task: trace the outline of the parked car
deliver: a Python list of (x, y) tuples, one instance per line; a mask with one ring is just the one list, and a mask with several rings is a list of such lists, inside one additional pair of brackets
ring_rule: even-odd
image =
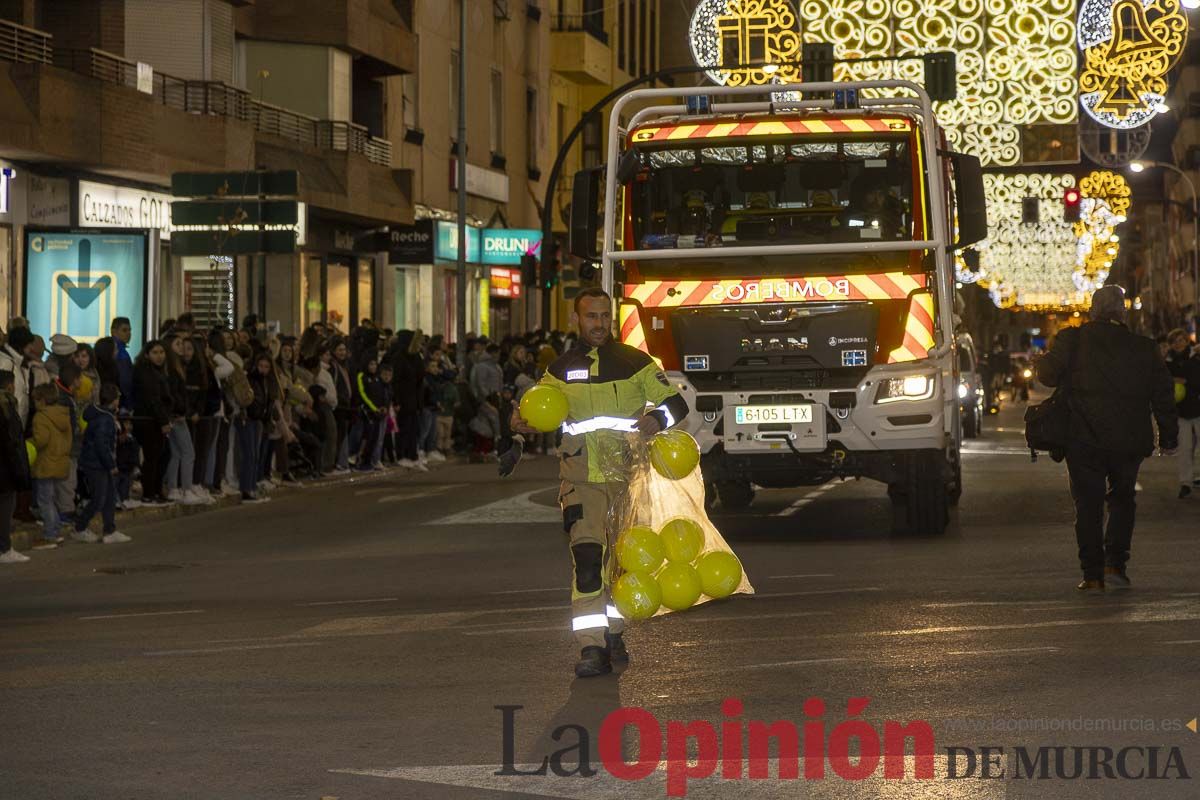
[(969, 334), (961, 333), (957, 338), (959, 357), (959, 380), (958, 393), (963, 433), (965, 438), (971, 439), (979, 437), (982, 432), (982, 423), (985, 413), (985, 399), (986, 389), (984, 376), (981, 372), (976, 349), (972, 338)]

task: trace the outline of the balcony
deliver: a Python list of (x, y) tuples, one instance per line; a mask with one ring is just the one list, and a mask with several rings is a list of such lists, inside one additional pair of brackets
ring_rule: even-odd
[(351, 216), (368, 216), (372, 221), (399, 222), (411, 218), (407, 171), (391, 169), (391, 142), (371, 135), (365, 127), (347, 121), (323, 120), (254, 100), (247, 91), (219, 82), (183, 80), (163, 73), (139, 71), (138, 64), (98, 49), (78, 50), (53, 49), (49, 36), (0, 24), (0, 157), (61, 164), (149, 183), (161, 183), (171, 172), (194, 170), (237, 170), (266, 159), (301, 171), (306, 196), (310, 185), (317, 187), (312, 205), (322, 205)]
[(16, 63), (51, 63), (53, 53), (52, 38), (50, 34), (0, 19), (0, 60)]
[(610, 85), (612, 81), (612, 53), (603, 25), (602, 15), (593, 13), (582, 15), (565, 14), (555, 14), (551, 37), (551, 69), (577, 83), (597, 85)]
[[(368, 135), (366, 127), (352, 123), (320, 119), (252, 99), (249, 92), (220, 82), (183, 80), (155, 71), (147, 94), (161, 105), (194, 114), (223, 116), (252, 124), (254, 132), (278, 137), (318, 148), (360, 154), (373, 164), (391, 167), (391, 141)], [(55, 51), (54, 65), (106, 83), (134, 89), (139, 88), (137, 63), (94, 48), (89, 50)]]
[(339, 48), (360, 57), (356, 69), (369, 78), (414, 72), (417, 66), (416, 36), (391, 0), (325, 0), (304, 4), (303, 13), (298, 12), (296, 0), (257, 0), (252, 7), (242, 9), (239, 17), (238, 32), (251, 38), (267, 41), (320, 45)]

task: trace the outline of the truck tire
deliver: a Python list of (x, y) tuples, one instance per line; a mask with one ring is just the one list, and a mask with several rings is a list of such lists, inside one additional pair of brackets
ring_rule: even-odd
[(716, 485), (717, 494), (722, 508), (729, 510), (741, 510), (749, 507), (753, 501), (755, 493), (749, 481), (719, 481)]
[(963, 421), (963, 436), (967, 439), (974, 439), (980, 436), (982, 424), (981, 415), (978, 405), (974, 405), (965, 413)]
[[(896, 532), (920, 535), (940, 535), (945, 533), (949, 520), (950, 493), (945, 472), (946, 465), (944, 456), (940, 453), (922, 453), (913, 453), (907, 460), (903, 494), (889, 491), (894, 503), (893, 525)], [(896, 502), (902, 497), (902, 502)]]

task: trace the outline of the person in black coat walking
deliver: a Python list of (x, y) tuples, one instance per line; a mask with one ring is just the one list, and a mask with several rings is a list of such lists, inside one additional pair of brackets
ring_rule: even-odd
[(139, 354), (134, 369), (133, 383), (135, 396), (134, 417), (134, 432), (143, 449), (141, 480), (143, 490), (142, 503), (147, 504), (163, 504), (167, 502), (162, 490), (162, 484), (165, 468), (166, 437), (170, 433), (174, 403), (165, 370), (166, 348), (161, 340), (149, 340)]
[(21, 420), (14, 393), (15, 374), (3, 369), (0, 373), (0, 564), (27, 562), (29, 558), (13, 549), (11, 542), (12, 525), (18, 492), (29, 490), (32, 486), (31, 473)]
[[(1158, 424), (1158, 447), (1165, 453), (1175, 452), (1178, 428), (1171, 378), (1153, 340), (1132, 334), (1125, 325), (1125, 296), (1120, 286), (1110, 285), (1097, 290), (1093, 296), (1089, 322), (1078, 329), (1068, 328), (1056, 337), (1052, 350), (1037, 363), (1038, 380), (1050, 387), (1067, 384), (1071, 423), (1066, 458), (1076, 513), (1075, 527), (1083, 580), (1077, 588), (1083, 591), (1101, 591), (1108, 588), (1130, 588), (1127, 568), (1135, 515), (1135, 490), (1140, 463), (1156, 449), (1151, 416)], [(1109, 517), (1104, 531), (1104, 505), (1107, 498)]]

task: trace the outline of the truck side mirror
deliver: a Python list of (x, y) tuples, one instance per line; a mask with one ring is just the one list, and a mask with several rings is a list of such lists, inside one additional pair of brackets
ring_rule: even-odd
[(641, 169), (641, 163), (637, 152), (633, 150), (627, 150), (621, 156), (618, 162), (616, 174), (616, 178), (618, 183), (623, 186), (630, 183)]
[(953, 168), (955, 195), (957, 207), (957, 236), (952, 246), (954, 250), (962, 249), (987, 238), (988, 234), (987, 211), (982, 169), (979, 159), (974, 156), (957, 153), (945, 153)]
[(569, 230), (569, 250), (572, 255), (585, 260), (598, 260), (597, 243), (601, 210), (599, 206), (600, 188), (606, 177), (606, 166), (602, 166), (581, 170), (576, 173), (573, 180)]

